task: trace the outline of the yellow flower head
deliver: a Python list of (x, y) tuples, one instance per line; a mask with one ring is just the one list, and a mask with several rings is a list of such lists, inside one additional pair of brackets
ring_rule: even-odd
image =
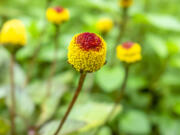
[(98, 70), (105, 64), (106, 58), (106, 44), (104, 40), (98, 35), (93, 33), (85, 32), (86, 33), (81, 33), (74, 36), (68, 48), (68, 61), (77, 71), (84, 72), (94, 72)]
[(141, 48), (139, 44), (130, 42), (126, 42), (121, 45), (118, 45), (117, 48), (117, 58), (122, 61), (128, 63), (133, 63), (137, 61), (141, 60), (142, 56), (141, 55)]
[(0, 33), (0, 43), (5, 44), (5, 45), (8, 44), (18, 45), (22, 45), (22, 46), (26, 44), (26, 40), (27, 40), (26, 36), (26, 32), (24, 24), (19, 20), (13, 19), (14, 20), (7, 21), (2, 27), (2, 29)]
[(113, 27), (113, 23), (112, 19), (108, 18), (101, 18), (96, 24), (96, 26), (97, 30), (101, 32), (101, 33), (105, 33), (109, 32), (112, 28)]
[(130, 7), (133, 3), (133, 0), (120, 0), (119, 4), (121, 5), (119, 6), (126, 8)]
[(46, 12), (46, 17), (48, 21), (53, 23), (56, 24), (60, 24), (64, 22), (69, 20), (69, 11), (67, 9), (57, 6), (58, 7), (48, 8)]

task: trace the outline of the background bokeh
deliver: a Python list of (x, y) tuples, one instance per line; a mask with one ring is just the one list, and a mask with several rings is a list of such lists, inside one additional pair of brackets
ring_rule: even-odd
[[(180, 0), (134, 0), (134, 4), (129, 8), (129, 18), (126, 29), (120, 43), (127, 41), (138, 42), (142, 48), (142, 61), (131, 66), (130, 70), (130, 74), (125, 95), (111, 121), (107, 125), (102, 125), (111, 109), (119, 91), (124, 75), (124, 71), (122, 63), (117, 58), (115, 66), (111, 66), (113, 50), (120, 30), (116, 24), (122, 20), (122, 9), (118, 4), (118, 0), (53, 0), (49, 6), (54, 6), (59, 5), (69, 9), (70, 13), (70, 20), (60, 26), (58, 58), (58, 65), (56, 73), (53, 79), (53, 88), (45, 101), (47, 80), (51, 64), (53, 60), (54, 46), (53, 36), (55, 31), (55, 27), (46, 21), (45, 14), (47, 7), (46, 2), (49, 0), (0, 0), (0, 27), (6, 20), (16, 18), (22, 20), (27, 29), (28, 41), (27, 45), (18, 52), (16, 56), (15, 74), (16, 90), (17, 112), (16, 122), (18, 135), (34, 135), (36, 126), (41, 125), (37, 132), (41, 135), (52, 135), (64, 113), (72, 97), (78, 81), (79, 75), (67, 62), (67, 47), (73, 35), (82, 32), (93, 32), (98, 33), (96, 27), (96, 22), (103, 17), (108, 17), (112, 19), (114, 23), (113, 29), (106, 35), (105, 39), (108, 48), (107, 57), (107, 64), (100, 70), (87, 76), (83, 90), (63, 130), (63, 135), (92, 135), (97, 128), (103, 126), (97, 135), (180, 135), (180, 7)], [(9, 63), (10, 59), (9, 54), (1, 45), (0, 50), (0, 135), (8, 135), (10, 129), (8, 108), (9, 106)], [(33, 67), (29, 68), (32, 59), (37, 48), (39, 48)], [(26, 77), (29, 72), (32, 76), (30, 81), (25, 87)]]

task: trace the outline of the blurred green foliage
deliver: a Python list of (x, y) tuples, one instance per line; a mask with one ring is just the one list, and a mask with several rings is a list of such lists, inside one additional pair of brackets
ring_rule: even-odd
[[(102, 17), (108, 17), (112, 18), (115, 24), (121, 20), (122, 9), (118, 5), (118, 0), (52, 0), (51, 6), (59, 5), (68, 8), (71, 16), (69, 21), (63, 24), (60, 28), (58, 59), (58, 67), (55, 75), (53, 79), (53, 87), (46, 101), (46, 86), (50, 65), (53, 60), (54, 46), (53, 36), (55, 32), (55, 27), (46, 21), (45, 17), (46, 5), (46, 0), (0, 0), (0, 22), (1, 26), (7, 19), (17, 18), (22, 20), (26, 26), (28, 37), (28, 42), (27, 46), (20, 50), (16, 56), (15, 74), (16, 88), (17, 112), (16, 122), (18, 135), (27, 135), (35, 127), (40, 125), (39, 135), (51, 135), (56, 128), (66, 109), (68, 104), (73, 96), (74, 90), (77, 85), (78, 74), (67, 62), (67, 47), (73, 35), (80, 32), (97, 32), (95, 25), (98, 19)], [(142, 61), (131, 66), (127, 87), (124, 98), (120, 104), (117, 113), (109, 123), (101, 128), (98, 135), (180, 135), (180, 13), (180, 0), (134, 0), (134, 4), (129, 11), (129, 19), (127, 28), (120, 43), (127, 41), (131, 41), (140, 43), (142, 47), (143, 58)], [(113, 68), (110, 64), (112, 57), (113, 49), (119, 30), (116, 25), (105, 38), (108, 48), (107, 59), (107, 63), (100, 71), (88, 75), (80, 97), (63, 130), (63, 134), (82, 135), (92, 135), (97, 128), (103, 124), (112, 107), (123, 80), (124, 74), (124, 70), (122, 64), (116, 58), (116, 62)], [(8, 135), (9, 127), (9, 116), (8, 112), (9, 100), (9, 53), (2, 47), (0, 47), (0, 135)], [(35, 50), (39, 46), (41, 47), (36, 58), (36, 63), (32, 69), (28, 68)], [(32, 72), (32, 79), (28, 85), (24, 87), (27, 72)]]

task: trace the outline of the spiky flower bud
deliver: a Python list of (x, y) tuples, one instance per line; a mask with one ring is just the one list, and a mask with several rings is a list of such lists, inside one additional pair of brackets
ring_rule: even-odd
[(94, 33), (84, 32), (86, 33), (81, 33), (74, 36), (68, 48), (68, 61), (77, 71), (82, 72), (94, 72), (98, 70), (105, 64), (106, 58), (106, 44), (104, 40), (98, 35)]

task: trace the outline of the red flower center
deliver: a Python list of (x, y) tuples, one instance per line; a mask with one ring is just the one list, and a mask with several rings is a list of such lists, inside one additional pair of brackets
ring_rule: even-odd
[(59, 13), (63, 11), (65, 9), (59, 6), (56, 7), (54, 7), (54, 10)]
[(87, 51), (91, 49), (92, 50), (98, 51), (101, 47), (101, 42), (102, 44), (101, 38), (97, 36), (97, 35), (93, 33), (86, 32), (81, 34), (77, 37), (76, 42), (76, 43), (80, 45), (81, 48)]
[(122, 44), (122, 47), (126, 49), (130, 49), (134, 44), (133, 42), (126, 42)]

